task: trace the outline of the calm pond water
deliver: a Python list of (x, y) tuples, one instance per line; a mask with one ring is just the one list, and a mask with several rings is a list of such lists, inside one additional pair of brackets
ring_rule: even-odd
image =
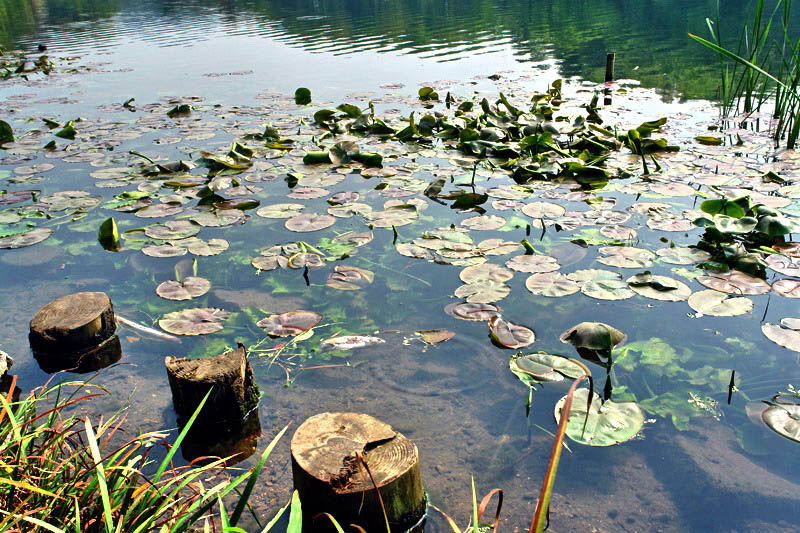
[[(509, 351), (491, 344), (486, 322), (460, 320), (443, 309), (463, 300), (464, 267), (486, 259), (500, 266), (524, 251), (517, 243), (527, 236), (545, 263), (509, 265), (499, 286), (483, 283), (480, 295), (502, 307), (502, 317), (535, 331), (536, 341), (524, 350), (576, 356), (558, 335), (581, 321), (603, 321), (627, 333), (608, 381), (614, 401), (637, 400), (648, 420), (634, 439), (612, 447), (592, 447), (568, 440), (571, 453), (563, 454), (552, 507), (553, 531), (800, 531), (797, 444), (770, 431), (753, 412), (760, 402), (800, 381), (797, 354), (766, 339), (760, 326), (800, 315), (796, 301), (775, 292), (745, 296), (738, 316), (701, 316), (684, 301), (661, 301), (633, 293), (623, 281), (644, 270), (682, 282), (694, 293), (704, 290), (695, 256), (678, 265), (668, 249), (696, 244), (702, 232), (691, 224), (703, 199), (748, 192), (797, 219), (800, 160), (794, 153), (774, 155), (751, 123), (738, 130), (742, 146), (703, 146), (692, 141), (712, 126), (716, 112), (706, 100), (716, 89), (715, 58), (686, 37), (687, 31), (706, 35), (704, 17), (714, 15), (716, 2), (594, 1), (227, 1), (0, 1), (0, 45), (31, 52), (42, 42), (59, 64), (49, 79), (39, 74), (0, 81), (0, 117), (13, 126), (18, 141), (0, 153), (0, 192), (38, 191), (12, 203), (0, 197), (0, 238), (32, 225), (53, 231), (41, 244), (0, 251), (0, 349), (12, 354), (25, 391), (47, 380), (27, 346), (28, 319), (47, 301), (77, 290), (106, 290), (121, 316), (156, 329), (162, 315), (191, 308), (221, 308), (231, 314), (220, 331), (173, 342), (121, 327), (122, 362), (95, 378), (113, 392), (94, 406), (98, 413), (125, 408), (132, 423), (144, 430), (176, 427), (162, 356), (218, 354), (239, 340), (254, 349), (251, 361), (261, 391), (259, 451), (283, 426), (328, 409), (368, 412), (391, 424), (418, 444), (431, 501), (465, 525), (469, 515), (471, 475), (482, 494), (497, 486), (506, 490), (502, 531), (527, 530), (555, 428), (552, 408), (567, 390), (562, 382), (537, 387), (527, 416), (528, 387), (508, 370)], [(609, 50), (618, 53), (617, 77), (638, 79), (645, 88), (614, 88), (613, 103), (600, 111), (610, 125), (626, 129), (664, 115), (670, 119), (659, 135), (682, 150), (658, 156), (664, 171), (642, 180), (640, 160), (624, 148), (605, 163), (628, 173), (598, 191), (582, 191), (574, 180), (537, 181), (527, 189), (512, 189), (508, 174), (437, 142), (430, 146), (340, 135), (384, 156), (383, 170), (302, 164), (324, 131), (313, 125), (313, 112), (348, 102), (366, 110), (372, 100), (377, 114), (399, 129), (411, 110), (426, 114), (416, 92), (424, 84), (458, 97), (495, 100), (500, 90), (521, 107), (557, 78), (568, 78), (564, 98), (588, 104)], [(249, 167), (226, 182), (217, 176), (215, 201), (251, 199), (264, 207), (290, 203), (301, 207), (243, 211), (197, 199), (203, 168), (146, 177), (147, 161), (197, 161), (204, 151), (224, 155), (235, 140), (260, 148)], [(268, 314), (312, 310), (323, 317), (313, 337), (279, 351), (256, 322)], [(285, 502), (291, 490), (288, 438), (283, 439), (253, 501), (260, 515), (267, 516)], [(271, 262), (269, 248), (301, 240), (328, 257), (319, 269), (253, 268)], [(212, 289), (190, 302), (158, 298), (156, 286), (194, 268)], [(584, 284), (581, 292), (551, 298), (531, 289), (527, 278), (553, 269)], [(443, 192), (487, 193), (477, 212), (461, 211), (454, 198), (432, 200), (423, 190), (441, 177)], [(351, 351), (325, 350), (320, 341), (337, 334), (376, 336), (385, 342)], [(121, 253), (105, 252), (96, 241), (98, 225), (112, 215), (124, 237)], [(299, 212), (335, 215), (307, 234), (288, 231), (284, 220)], [(252, 136), (271, 124), (295, 144), (286, 152)], [(335, 267), (360, 267), (353, 291), (328, 280)], [(41, 120), (75, 121), (76, 139), (56, 138)], [(164, 222), (193, 220), (182, 237), (203, 239), (189, 244), (164, 235)], [(723, 26), (736, 28), (747, 2), (724, 2)], [(415, 332), (434, 328), (456, 333), (450, 340), (428, 346)], [(347, 232), (369, 232), (373, 239), (358, 248), (331, 241)], [(150, 197), (149, 211), (125, 212), (126, 192)], [(767, 270), (767, 282), (799, 277), (795, 267)], [(312, 89), (312, 106), (297, 106), (291, 96), (300, 85)], [(329, 199), (336, 193), (358, 193), (357, 203), (335, 208)], [(450, 239), (449, 247), (418, 248), (423, 236)], [(608, 244), (626, 245), (627, 257), (609, 259)], [(165, 114), (181, 102), (194, 106), (189, 116)], [(760, 180), (767, 169), (781, 174), (784, 186)], [(425, 531), (447, 531), (438, 514)], [(386, 202), (418, 206), (372, 216), (391, 207)], [(731, 369), (739, 391), (727, 402)], [(601, 389), (606, 370), (591, 364)], [(57, 150), (41, 149), (54, 139)]]

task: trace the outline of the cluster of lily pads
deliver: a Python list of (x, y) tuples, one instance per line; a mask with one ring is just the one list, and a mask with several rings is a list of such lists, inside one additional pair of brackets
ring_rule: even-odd
[[(426, 280), (403, 272), (408, 268), (458, 267), (460, 282), (444, 312), (458, 319), (486, 322), (495, 345), (516, 350), (531, 345), (537, 337), (518, 317), (506, 316), (497, 303), (515, 293), (514, 277), (520, 272), (531, 298), (539, 304), (578, 293), (604, 302), (644, 297), (655, 307), (686, 300), (696, 316), (742, 316), (754, 308), (750, 296), (772, 292), (787, 298), (799, 297), (800, 249), (790, 238), (796, 229), (798, 188), (792, 180), (728, 165), (719, 172), (724, 146), (701, 146), (707, 153), (683, 152), (660, 136), (668, 126), (665, 118), (641, 122), (634, 128), (607, 122), (596, 98), (566, 97), (559, 81), (544, 92), (464, 100), (426, 87), (414, 98), (387, 95), (378, 105), (424, 106), (421, 114), (377, 113), (376, 103), (327, 105), (312, 110), (310, 91), (299, 90), (293, 102), (281, 95), (263, 94), (264, 106), (206, 106), (200, 98), (170, 98), (137, 108), (131, 100), (102, 110), (136, 115), (135, 122), (94, 119), (60, 121), (46, 116), (33, 128), (19, 121), (2, 144), (8, 159), (17, 163), (0, 197), (0, 248), (21, 248), (41, 242), (59, 244), (59, 232), (98, 230), (101, 244), (133, 262), (133, 253), (158, 258), (231, 256), (234, 268), (214, 271), (213, 280), (177, 272), (173, 280), (154, 280), (155, 293), (166, 300), (206, 302), (201, 306), (161, 312), (160, 328), (177, 336), (222, 333), (233, 323), (256, 326), (272, 336), (300, 337), (318, 326), (321, 309), (283, 313), (255, 309), (236, 314), (213, 305), (211, 288), (242, 274), (234, 267), (247, 262), (255, 269), (254, 281), (273, 287), (294, 269), (320, 301), (334, 300), (335, 291), (384, 291), (375, 270), (398, 264), (407, 280), (430, 287)], [(105, 195), (78, 190), (54, 190), (44, 179), (58, 166), (87, 165), (92, 183)], [(383, 340), (347, 323), (347, 332), (320, 343), (342, 349), (375, 345)], [(764, 335), (791, 350), (800, 351), (800, 332), (784, 319), (782, 325), (764, 324)], [(630, 368), (647, 354), (630, 349), (617, 355), (617, 364)], [(244, 245), (221, 237), (249, 224)], [(706, 229), (700, 243), (678, 241), (698, 226)], [(325, 284), (310, 284), (309, 270), (324, 271)], [(658, 249), (645, 248), (651, 233), (664, 236)], [(687, 206), (698, 194), (707, 198), (698, 211)], [(640, 400), (646, 411), (662, 413), (654, 401)], [(567, 268), (593, 259), (604, 267)], [(769, 284), (763, 274), (769, 271), (786, 276)], [(69, 248), (83, 261), (90, 252), (73, 245)], [(698, 383), (698, 375), (685, 375), (686, 383)], [(787, 170), (794, 164), (787, 154), (782, 162)], [(44, 181), (48, 191), (29, 188)], [(693, 292), (695, 281), (706, 289)], [(104, 150), (111, 145), (132, 149)]]

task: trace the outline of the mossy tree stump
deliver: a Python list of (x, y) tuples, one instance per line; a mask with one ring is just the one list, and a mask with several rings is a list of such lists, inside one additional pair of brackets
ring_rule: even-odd
[(29, 341), (34, 354), (42, 369), (48, 372), (69, 369), (77, 369), (81, 371), (96, 370), (120, 359), (121, 351), (118, 339), (115, 335), (116, 324), (112, 302), (106, 294), (101, 292), (79, 292), (56, 299), (39, 310), (30, 322)]
[(332, 514), (341, 525), (357, 524), (370, 532), (386, 531), (383, 513), (375, 487), (379, 490), (392, 531), (404, 531), (419, 522), (425, 512), (426, 498), (421, 478), (417, 446), (388, 425), (366, 414), (325, 412), (307, 419), (296, 431), (291, 442), (292, 465), (294, 484), (299, 493), (303, 511), (304, 529), (308, 531), (326, 531), (329, 525), (324, 517), (313, 520), (319, 513), (326, 512)]
[(165, 362), (173, 398), (173, 404), (177, 413), (185, 417), (192, 415), (211, 388), (211, 393), (195, 424), (202, 425), (222, 423), (230, 425), (242, 424), (248, 413), (258, 404), (259, 392), (254, 382), (252, 370), (247, 360), (247, 354), (244, 345), (239, 343), (239, 348), (216, 356), (198, 359), (179, 358), (170, 356), (166, 357)]

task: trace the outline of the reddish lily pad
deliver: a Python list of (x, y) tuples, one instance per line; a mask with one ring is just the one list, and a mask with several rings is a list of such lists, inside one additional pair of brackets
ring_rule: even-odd
[(284, 225), (288, 230), (296, 232), (311, 232), (320, 230), (331, 226), (336, 222), (336, 218), (330, 215), (313, 213), (308, 213), (295, 216), (287, 220)]
[(448, 304), (445, 308), (445, 312), (449, 315), (462, 320), (473, 321), (487, 321), (496, 316), (500, 316), (503, 310), (499, 307), (491, 304), (466, 303), (461, 302)]
[(203, 295), (207, 293), (211, 286), (210, 280), (200, 277), (188, 277), (181, 281), (170, 280), (162, 283), (156, 288), (156, 292), (160, 297), (171, 300), (189, 300)]
[(418, 335), (421, 336), (424, 341), (429, 344), (435, 344), (447, 341), (448, 340), (455, 336), (455, 332), (447, 330), (437, 329), (435, 330), (421, 330), (414, 332)]
[(503, 283), (513, 278), (513, 272), (498, 265), (493, 263), (485, 263), (479, 265), (469, 266), (463, 269), (459, 275), (460, 279), (465, 283), (481, 283), (486, 282)]
[(580, 290), (580, 286), (575, 282), (558, 272), (550, 272), (548, 273), (539, 273), (529, 276), (526, 281), (526, 287), (532, 294), (550, 297), (560, 297), (576, 293)]
[(305, 209), (305, 205), (293, 203), (280, 203), (261, 207), (256, 211), (256, 215), (266, 218), (277, 219), (284, 219), (293, 217), (298, 215)]
[(368, 270), (353, 266), (338, 265), (334, 267), (334, 272), (330, 273), (327, 280), (326, 285), (333, 288), (341, 290), (356, 290), (364, 288), (374, 282), (374, 273)]
[(517, 349), (530, 345), (535, 339), (535, 335), (533, 331), (523, 326), (504, 320), (499, 316), (495, 316), (489, 320), (489, 326), (492, 338), (496, 342), (506, 348)]
[(32, 230), (24, 233), (15, 234), (0, 238), (0, 249), (15, 249), (34, 245), (47, 239), (52, 235), (53, 230), (49, 228), (36, 228)]
[(544, 273), (557, 271), (560, 267), (556, 259), (548, 255), (519, 255), (510, 259), (505, 263), (508, 268), (517, 271), (529, 273)]
[(159, 325), (163, 330), (173, 334), (190, 336), (214, 333), (223, 329), (223, 323), (230, 317), (230, 313), (221, 309), (211, 308), (193, 308), (166, 314), (159, 321)]
[(707, 276), (701, 276), (697, 278), (698, 282), (711, 289), (730, 294), (738, 294), (751, 295), (764, 294), (770, 291), (771, 287), (767, 282), (759, 278), (753, 277), (738, 271), (731, 271), (726, 273), (719, 273)]
[(314, 312), (302, 310), (298, 310), (285, 313), (272, 315), (261, 320), (256, 325), (264, 330), (270, 335), (276, 337), (282, 337), (295, 336), (307, 331), (317, 325), (322, 320), (322, 315)]
[(784, 297), (789, 298), (800, 298), (800, 280), (783, 279), (773, 283), (772, 290)]
[(510, 293), (510, 287), (503, 283), (495, 282), (480, 282), (476, 283), (468, 283), (457, 288), (454, 292), (455, 296), (461, 298), (465, 298), (468, 303), (491, 303), (504, 298)]

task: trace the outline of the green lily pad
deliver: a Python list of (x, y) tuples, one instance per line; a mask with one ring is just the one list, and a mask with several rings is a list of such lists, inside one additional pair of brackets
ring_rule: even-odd
[(145, 235), (154, 239), (169, 240), (182, 239), (194, 236), (199, 233), (200, 227), (187, 220), (171, 220), (161, 224), (145, 227)]
[(468, 218), (461, 221), (460, 225), (473, 230), (495, 230), (503, 226), (506, 222), (504, 218), (496, 215), (483, 215)]
[(704, 262), (711, 258), (711, 254), (705, 251), (689, 247), (671, 247), (657, 250), (656, 253), (661, 260), (666, 263), (680, 265), (687, 265)]
[(549, 354), (540, 352), (530, 354), (510, 356), (509, 369), (524, 383), (530, 386), (543, 382), (561, 382), (566, 377), (574, 379), (584, 374), (583, 368), (570, 359), (562, 356)]
[(168, 257), (175, 257), (185, 255), (188, 251), (184, 248), (168, 244), (164, 244), (162, 245), (155, 245), (143, 247), (141, 251), (146, 255), (153, 257), (163, 258)]
[(535, 219), (540, 219), (553, 220), (560, 217), (566, 213), (566, 208), (560, 205), (550, 202), (533, 202), (526, 204), (522, 211), (526, 215)]
[(203, 295), (207, 293), (211, 286), (210, 281), (201, 277), (191, 276), (179, 281), (171, 280), (163, 282), (156, 288), (156, 292), (160, 297), (171, 300), (189, 300)]
[(53, 230), (49, 228), (36, 228), (23, 233), (19, 233), (0, 238), (0, 249), (15, 249), (34, 245), (45, 240), (52, 235)]
[(221, 227), (230, 226), (235, 224), (242, 223), (248, 218), (240, 209), (218, 209), (220, 210), (208, 211), (195, 215), (190, 218), (195, 223), (205, 227)]
[(555, 258), (548, 255), (519, 255), (510, 259), (505, 263), (507, 267), (513, 270), (528, 273), (547, 273), (556, 271), (561, 267)]
[(310, 104), (312, 100), (311, 93), (310, 89), (303, 87), (299, 87), (301, 88), (296, 89), (294, 97), (296, 105), (305, 105)]
[(494, 316), (489, 321), (489, 327), (491, 334), (492, 340), (506, 348), (515, 349), (521, 348), (529, 345), (535, 341), (535, 335), (533, 331), (525, 327), (505, 320), (498, 316)]
[(481, 283), (485, 282), (498, 283), (503, 283), (513, 278), (513, 272), (498, 265), (493, 263), (486, 263), (478, 265), (470, 266), (463, 269), (459, 275), (460, 279), (465, 283)]
[(412, 206), (399, 206), (393, 208), (381, 211), (374, 211), (365, 215), (364, 217), (367, 223), (371, 224), (376, 227), (391, 228), (392, 226), (399, 227), (410, 224), (419, 219), (418, 211)]
[(223, 329), (223, 323), (230, 317), (230, 313), (221, 309), (211, 308), (193, 308), (166, 314), (159, 321), (159, 325), (163, 330), (173, 334), (190, 336), (214, 333)]
[(728, 294), (714, 290), (704, 290), (693, 294), (688, 299), (688, 303), (691, 308), (697, 312), (697, 318), (704, 315), (715, 316), (737, 316), (751, 312), (753, 308), (753, 300), (743, 297), (732, 297)]
[(277, 219), (284, 219), (293, 217), (299, 215), (304, 210), (306, 206), (302, 204), (290, 203), (281, 203), (277, 204), (273, 204), (261, 207), (256, 211), (256, 215), (266, 218)]
[[(569, 414), (566, 431), (568, 437), (578, 443), (593, 446), (611, 446), (625, 442), (635, 437), (643, 427), (645, 420), (644, 414), (639, 406), (634, 402), (615, 402), (610, 400), (603, 403), (597, 393), (592, 393), (592, 402), (587, 414), (587, 402), (590, 390), (586, 388), (580, 388), (574, 391), (573, 401)], [(566, 401), (566, 395), (557, 402), (554, 411), (554, 415), (557, 422), (561, 419), (563, 407)]]
[(510, 287), (501, 282), (479, 282), (477, 283), (470, 283), (460, 286), (454, 292), (455, 296), (459, 298), (464, 298), (469, 303), (491, 303), (502, 299), (510, 294)]
[(161, 203), (148, 206), (138, 210), (133, 214), (140, 218), (155, 218), (172, 216), (184, 212), (184, 207), (178, 203)]
[(624, 281), (615, 279), (610, 279), (606, 280), (596, 280), (584, 282), (580, 287), (582, 293), (593, 298), (604, 300), (621, 300), (631, 298), (635, 294)]

